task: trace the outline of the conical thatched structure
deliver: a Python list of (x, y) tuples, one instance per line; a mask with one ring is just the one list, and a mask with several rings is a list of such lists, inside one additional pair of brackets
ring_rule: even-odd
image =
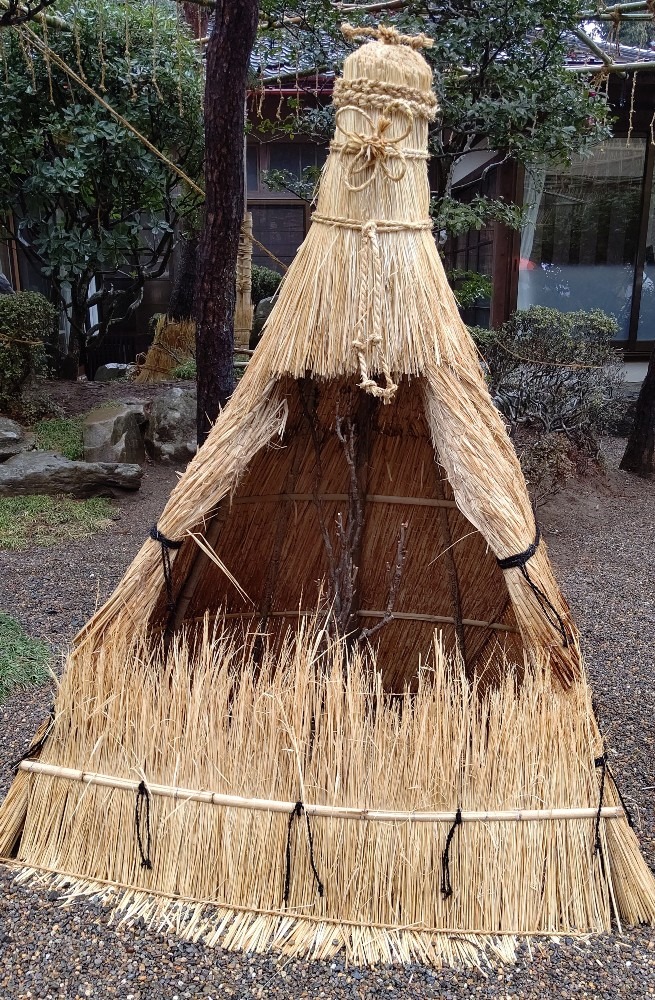
[(343, 948), (354, 961), (469, 961), (480, 947), (511, 958), (513, 934), (606, 931), (614, 920), (655, 920), (655, 888), (609, 774), (580, 659), (576, 632), (541, 541), (517, 458), (489, 397), (478, 358), (446, 281), (428, 217), (427, 127), (436, 110), (429, 67), (418, 50), (425, 42), (384, 29), (348, 58), (335, 88), (336, 132), (310, 231), (288, 273), (248, 371), (114, 595), (82, 632), (59, 691), (52, 730), (22, 769), (0, 813), (0, 853), (13, 852), (28, 873), (115, 901), (120, 914), (163, 922), (197, 941), (328, 957)]

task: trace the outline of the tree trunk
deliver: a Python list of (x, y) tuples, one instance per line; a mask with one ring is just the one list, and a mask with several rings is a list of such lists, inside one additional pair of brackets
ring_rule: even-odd
[(645, 478), (655, 477), (655, 348), (651, 355), (647, 374), (641, 388), (637, 402), (634, 422), (628, 440), (626, 449), (620, 464), (620, 468), (626, 471), (632, 472)]
[(179, 247), (175, 271), (175, 276), (169, 302), (168, 313), (169, 318), (177, 321), (190, 319), (193, 315), (194, 297), (194, 289), (196, 278), (198, 251), (198, 236), (194, 234), (187, 239), (182, 240)]
[(87, 307), (90, 279), (83, 277), (71, 285), (71, 301), (68, 314), (70, 325), (68, 345), (66, 354), (62, 358), (60, 372), (62, 379), (77, 380), (81, 366), (86, 366), (86, 347)]
[(206, 195), (203, 231), (200, 238), (195, 300), (196, 330), (196, 357), (198, 376), (198, 442), (202, 443), (233, 389), (233, 355), (236, 265), (240, 229), (244, 213), (243, 160), (246, 82), (250, 55), (255, 38), (258, 18), (258, 0), (217, 0), (214, 28), (206, 52), (205, 121), (205, 177)]

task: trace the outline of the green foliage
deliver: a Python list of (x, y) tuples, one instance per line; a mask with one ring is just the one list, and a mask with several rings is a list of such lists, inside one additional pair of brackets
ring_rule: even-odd
[(85, 500), (75, 500), (68, 497), (34, 496), (0, 498), (0, 549), (24, 549), (34, 545), (50, 545), (66, 539), (83, 538), (107, 526), (114, 514), (114, 509), (109, 501), (103, 498), (93, 498)]
[(195, 359), (190, 359), (175, 367), (172, 372), (172, 377), (176, 379), (191, 380), (195, 380), (197, 377), (197, 368)]
[(73, 418), (63, 418), (45, 419), (38, 422), (34, 429), (36, 433), (36, 447), (41, 450), (54, 451), (71, 460), (82, 460), (84, 456), (83, 447), (83, 418), (78, 416)]
[(458, 304), (462, 310), (470, 307), (481, 301), (490, 299), (492, 292), (492, 282), (489, 276), (477, 272), (456, 268), (447, 272), (448, 281), (454, 289)]
[[(401, 10), (385, 15), (384, 21), (406, 32), (425, 32), (433, 41), (433, 47), (423, 52), (433, 68), (440, 113), (429, 134), (434, 189), (432, 211), (438, 227), (453, 235), (498, 220), (519, 228), (522, 214), (512, 205), (481, 196), (465, 206), (452, 199), (452, 171), (457, 159), (482, 146), (501, 151), (511, 160), (567, 163), (573, 155), (591, 147), (610, 134), (610, 116), (605, 96), (590, 87), (587, 80), (565, 69), (571, 31), (580, 23), (580, 0), (515, 0), (510, 4), (489, 0), (461, 0), (457, 3), (426, 4), (411, 0)], [(284, 41), (285, 62), (306, 71), (340, 71), (344, 56), (353, 48), (340, 37), (336, 7), (317, 0), (313, 2), (262, 0), (263, 28), (257, 48), (262, 61)], [(261, 124), (272, 137), (302, 134), (328, 141), (334, 126), (333, 114), (327, 105), (304, 110), (301, 102), (288, 105), (291, 113)], [(284, 34), (274, 27), (283, 13), (300, 15), (302, 28)], [(351, 10), (349, 21), (368, 24), (377, 22), (379, 15)], [(289, 187), (284, 178), (276, 177), (276, 186)], [(495, 166), (488, 167), (488, 178), (493, 180)]]
[(52, 347), (56, 311), (44, 296), (36, 292), (25, 292), (0, 295), (0, 407), (15, 410), (23, 386), (31, 376), (44, 373), (47, 367), (48, 348)]
[(272, 269), (262, 266), (252, 265), (252, 290), (251, 295), (253, 304), (256, 306), (262, 299), (270, 297), (277, 291), (282, 279), (282, 275)]
[(263, 180), (270, 191), (287, 191), (303, 200), (311, 203), (314, 199), (320, 178), (321, 168), (314, 166), (307, 166), (302, 172), (301, 176), (297, 177), (288, 170), (269, 170), (264, 173)]
[(500, 328), (493, 330), (475, 328), (471, 331), (484, 358), (489, 388), (494, 402), (507, 421), (520, 453), (525, 472), (535, 486), (559, 482), (588, 459), (598, 460), (600, 453), (599, 439), (615, 417), (618, 405), (617, 392), (623, 377), (619, 361), (620, 356), (610, 343), (618, 333), (616, 320), (599, 310), (563, 313), (551, 308), (532, 307), (516, 313)]
[(494, 222), (499, 222), (513, 229), (518, 229), (522, 226), (524, 213), (523, 208), (501, 198), (495, 199), (479, 195), (466, 204), (448, 196), (441, 198), (433, 198), (431, 204), (431, 213), (435, 220), (435, 227), (450, 236), (460, 235), (474, 229), (478, 230)]
[[(6, 79), (0, 91), (0, 216), (13, 211), (19, 220), (17, 238), (58, 292), (62, 305), (72, 296), (68, 309), (75, 338), (100, 334), (138, 303), (144, 282), (162, 271), (172, 247), (174, 227), (179, 216), (194, 212), (198, 201), (157, 158), (51, 61), (48, 67), (37, 51), (26, 52), (16, 32), (5, 32)], [(48, 42), (60, 56), (138, 130), (193, 177), (200, 173), (202, 157), (202, 84), (200, 52), (175, 14), (174, 5), (121, 3), (103, 0), (98, 5), (55, 5), (56, 12), (67, 19), (73, 30), (48, 31)], [(93, 275), (120, 270), (131, 280), (127, 288), (116, 289), (103, 282), (94, 298), (88, 288)], [(100, 326), (85, 330), (88, 305), (102, 303)]]
[(30, 637), (16, 620), (7, 614), (0, 613), (0, 703), (4, 700), (12, 690), (34, 684), (41, 684), (48, 679), (48, 668), (51, 657), (49, 646), (44, 642)]

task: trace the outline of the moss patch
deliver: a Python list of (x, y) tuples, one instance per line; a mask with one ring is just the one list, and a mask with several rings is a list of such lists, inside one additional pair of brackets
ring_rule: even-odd
[(103, 498), (93, 498), (85, 500), (74, 500), (68, 497), (34, 496), (0, 498), (0, 549), (24, 549), (34, 545), (54, 544), (62, 540), (85, 537), (107, 526), (114, 515), (114, 509), (111, 503)]
[(36, 447), (41, 450), (54, 451), (71, 460), (83, 460), (83, 416), (79, 417), (46, 419), (39, 421), (34, 428), (36, 435)]
[(48, 677), (48, 667), (51, 657), (51, 651), (46, 643), (31, 637), (25, 632), (17, 621), (8, 615), (0, 612), (0, 701), (1, 703), (14, 688), (43, 683)]

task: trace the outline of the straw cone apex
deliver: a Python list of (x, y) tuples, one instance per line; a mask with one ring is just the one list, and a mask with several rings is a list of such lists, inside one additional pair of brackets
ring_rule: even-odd
[(268, 321), (256, 360), (269, 374), (330, 378), (357, 373), (362, 377), (384, 374), (387, 367), (396, 380), (403, 374), (421, 374), (428, 363), (472, 358), (475, 352), (446, 279), (433, 236), (429, 210), (430, 197), (427, 170), (428, 124), (437, 112), (430, 67), (419, 52), (406, 45), (374, 40), (363, 45), (346, 59), (342, 78), (336, 81), (333, 100), (336, 114), (335, 132), (321, 180), (316, 208), (309, 233), (285, 278), (275, 307)]

